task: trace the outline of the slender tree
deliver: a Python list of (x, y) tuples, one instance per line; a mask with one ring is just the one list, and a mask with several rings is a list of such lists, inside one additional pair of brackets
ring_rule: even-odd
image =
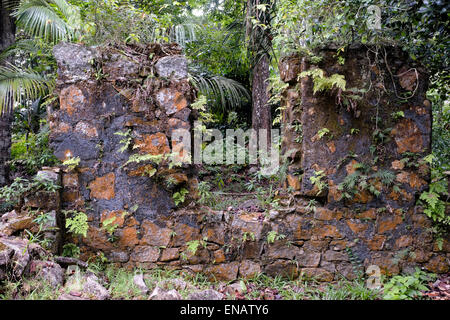
[[(12, 114), (8, 111), (12, 108), (6, 108), (0, 114), (0, 187), (8, 182), (9, 175), (7, 162), (10, 158), (11, 136), (11, 132), (10, 128), (12, 119)], [(10, 11), (6, 7), (6, 3), (2, 0), (0, 3), (0, 52), (1, 52), (13, 44), (15, 40), (15, 27), (14, 18), (10, 15)]]
[(256, 130), (263, 129), (268, 130), (268, 139), (270, 139), (271, 119), (271, 109), (269, 104), (268, 81), (270, 74), (270, 55), (271, 47), (270, 20), (271, 0), (247, 0), (246, 29), (246, 36), (248, 40), (248, 48), (250, 52), (252, 70), (251, 74), (252, 98), (252, 128)]
[[(0, 52), (4, 53), (15, 42), (15, 28), (16, 24), (31, 37), (40, 37), (51, 43), (55, 43), (61, 40), (69, 40), (73, 38), (75, 30), (71, 24), (77, 21), (76, 9), (65, 0), (0, 0)], [(10, 159), (11, 135), (12, 110), (23, 102), (35, 100), (46, 92), (50, 82), (45, 76), (28, 69), (23, 69), (13, 66), (3, 54), (0, 58), (0, 186), (8, 182), (9, 175), (7, 163)]]

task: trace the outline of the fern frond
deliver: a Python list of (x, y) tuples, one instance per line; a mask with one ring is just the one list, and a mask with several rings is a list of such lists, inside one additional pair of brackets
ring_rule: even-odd
[(395, 180), (396, 177), (395, 174), (388, 170), (381, 170), (372, 175), (372, 177), (377, 178), (379, 178), (384, 185), (388, 186), (392, 184)]

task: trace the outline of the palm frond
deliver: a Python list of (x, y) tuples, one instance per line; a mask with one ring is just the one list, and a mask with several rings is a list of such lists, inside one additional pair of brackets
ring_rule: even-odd
[(73, 38), (75, 34), (75, 28), (69, 22), (75, 23), (78, 17), (76, 8), (72, 6), (64, 0), (25, 0), (20, 2), (19, 6), (15, 10), (12, 15), (16, 18), (17, 25), (23, 28), (29, 35), (43, 38), (50, 41), (56, 42), (60, 40), (69, 40)]
[(22, 70), (10, 64), (4, 66), (0, 66), (0, 115), (8, 112), (17, 105), (27, 100), (33, 100), (45, 94), (49, 87), (53, 86), (53, 82), (36, 73), (31, 70)]
[(185, 48), (187, 43), (198, 40), (196, 35), (201, 26), (195, 23), (188, 22), (181, 24), (175, 24), (169, 27), (163, 27), (158, 24), (155, 17), (152, 16), (148, 18), (149, 24), (147, 27), (149, 28), (150, 38), (145, 40), (149, 42), (161, 42), (161, 41), (178, 43), (181, 47)]
[(1, 2), (2, 7), (8, 10), (14, 10), (19, 4), (20, 0), (1, 0), (2, 4)]
[(0, 52), (0, 63), (10, 57), (20, 52), (34, 53), (38, 51), (39, 49), (40, 48), (36, 45), (36, 41), (33, 39), (23, 39), (16, 41), (14, 44), (7, 48), (2, 52)]
[(169, 38), (171, 42), (175, 42), (179, 44), (180, 46), (185, 47), (187, 43), (192, 41), (196, 41), (196, 36), (197, 30), (201, 27), (197, 24), (191, 23), (187, 23), (185, 24), (181, 24), (172, 26), (170, 29), (169, 34)]
[(223, 110), (227, 109), (229, 110), (233, 110), (240, 106), (241, 106), (251, 99), (249, 91), (241, 84), (234, 80), (220, 76), (202, 73), (192, 67), (190, 70), (190, 76), (193, 83), (197, 88), (201, 94), (206, 96), (213, 105), (213, 107), (219, 107)]

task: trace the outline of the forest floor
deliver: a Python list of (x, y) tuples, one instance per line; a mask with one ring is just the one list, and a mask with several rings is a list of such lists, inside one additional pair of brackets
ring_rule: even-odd
[[(93, 288), (88, 288), (77, 284), (75, 275), (69, 275), (64, 286), (53, 286), (47, 282), (35, 279), (22, 279), (16, 282), (11, 281), (0, 287), (0, 299), (11, 300), (97, 300), (101, 299), (122, 300), (180, 300), (184, 299), (193, 300), (380, 300), (384, 297), (382, 289), (368, 289), (365, 279), (361, 278), (351, 281), (344, 279), (330, 283), (320, 283), (310, 279), (299, 278), (295, 280), (278, 277), (272, 278), (261, 274), (252, 279), (242, 279), (230, 283), (209, 281), (207, 277), (200, 273), (190, 273), (185, 270), (170, 270), (156, 269), (151, 271), (118, 269), (111, 266), (97, 266), (98, 270), (90, 267), (80, 278), (94, 274), (103, 291)], [(441, 276), (437, 281), (427, 284), (428, 290), (422, 292), (418, 298), (422, 299), (445, 300), (450, 299), (450, 274)]]

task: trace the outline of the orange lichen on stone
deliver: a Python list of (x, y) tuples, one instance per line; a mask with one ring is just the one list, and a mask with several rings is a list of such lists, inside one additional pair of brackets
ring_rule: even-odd
[(399, 192), (397, 192), (393, 190), (388, 195), (389, 198), (395, 201), (404, 201), (408, 202), (412, 200), (414, 196), (403, 189), (400, 189)]
[(237, 262), (230, 262), (232, 263), (221, 264), (212, 266), (207, 269), (206, 274), (210, 275), (210, 279), (215, 279), (221, 281), (230, 281), (236, 279), (238, 272), (239, 267), (239, 263)]
[(136, 247), (131, 255), (131, 257), (132, 261), (141, 262), (155, 262), (158, 260), (160, 253), (158, 248), (149, 246), (141, 246), (141, 245)]
[(80, 198), (80, 192), (78, 191), (72, 191), (64, 190), (62, 193), (62, 200), (65, 202), (74, 202), (78, 199)]
[(69, 149), (65, 150), (63, 158), (59, 160), (66, 161), (71, 158), (73, 157), (73, 151)]
[(132, 170), (127, 174), (130, 176), (135, 177), (149, 175), (153, 172), (154, 168), (152, 165), (145, 165), (138, 168), (134, 170)]
[(397, 153), (401, 154), (405, 152), (410, 152), (417, 153), (423, 151), (423, 146), (422, 133), (418, 127), (413, 120), (409, 119), (404, 119), (398, 123), (392, 131), (391, 133), (397, 145)]
[(160, 261), (164, 262), (173, 261), (179, 259), (180, 255), (179, 252), (179, 248), (164, 248), (162, 251), (161, 258), (160, 256)]
[(375, 251), (382, 250), (385, 242), (386, 240), (386, 236), (380, 235), (375, 235), (372, 237), (373, 238), (366, 241), (369, 248), (371, 250)]
[(358, 218), (363, 219), (376, 219), (376, 210), (373, 208), (372, 208), (368, 210), (363, 212), (358, 215)]
[(64, 188), (65, 187), (78, 187), (79, 183), (78, 182), (78, 174), (76, 173), (64, 173), (63, 176), (62, 180)]
[(413, 189), (418, 189), (425, 185), (426, 185), (426, 181), (420, 178), (417, 174), (409, 172), (403, 171), (396, 176), (396, 181), (400, 182), (401, 183), (409, 184)]
[(417, 114), (422, 116), (427, 114), (428, 112), (428, 110), (426, 108), (417, 106), (413, 108), (415, 109), (414, 110), (416, 113)]
[(359, 234), (367, 230), (368, 226), (369, 225), (365, 224), (362, 223), (349, 220), (346, 221), (346, 222), (349, 227), (352, 231), (353, 233), (358, 234)]
[(111, 172), (106, 175), (102, 177), (97, 178), (89, 184), (89, 188), (91, 192), (90, 194), (91, 198), (110, 200), (115, 197), (115, 174)]
[(348, 175), (352, 174), (356, 171), (355, 167), (358, 163), (357, 161), (353, 159), (346, 167), (346, 170)]
[(342, 212), (338, 211), (333, 211), (322, 207), (318, 207), (315, 211), (314, 218), (318, 220), (328, 221), (333, 219), (340, 220), (342, 217)]
[(169, 88), (164, 88), (157, 93), (156, 97), (161, 106), (165, 107), (166, 111), (166, 114), (170, 115), (175, 113), (187, 107), (188, 103), (186, 99), (182, 93), (173, 89)]
[(372, 195), (369, 191), (365, 190), (361, 190), (361, 188), (357, 188), (359, 189), (357, 193), (356, 193), (354, 197), (350, 202), (351, 203), (360, 203), (364, 204), (372, 201), (373, 200), (373, 196)]
[(64, 122), (56, 122), (58, 123), (53, 122), (49, 122), (50, 130), (51, 128), (51, 132), (54, 136), (55, 134), (68, 133), (72, 128), (72, 126), (71, 125)]
[(336, 151), (335, 143), (333, 141), (326, 143), (326, 144), (331, 153), (335, 153)]
[(413, 243), (413, 239), (411, 236), (407, 235), (403, 235), (398, 239), (396, 241), (396, 247), (398, 248), (402, 248), (411, 246)]
[(162, 154), (170, 153), (170, 149), (167, 137), (164, 133), (158, 133), (150, 135), (144, 135), (142, 140), (136, 139), (135, 142), (136, 147), (138, 148), (141, 154), (161, 155)]
[(379, 266), (382, 274), (392, 275), (394, 274), (398, 274), (400, 271), (399, 265), (397, 260), (393, 258), (393, 254), (391, 253), (387, 253), (379, 252), (379, 255), (376, 256), (372, 258), (370, 264)]
[(391, 167), (395, 170), (403, 170), (404, 166), (405, 166), (403, 162), (399, 160), (396, 160), (391, 163)]
[(257, 275), (261, 272), (261, 269), (258, 263), (256, 263), (250, 260), (245, 260), (240, 263), (239, 271), (240, 275), (244, 278), (252, 278)]
[(444, 257), (445, 256), (436, 256), (430, 260), (425, 266), (425, 269), (434, 273), (445, 273), (449, 271), (450, 269), (449, 259)]
[(189, 182), (188, 181), (188, 178), (186, 174), (182, 173), (173, 173), (168, 176), (168, 177), (170, 180), (171, 178), (174, 185), (178, 185)]
[(339, 189), (337, 185), (336, 186), (333, 180), (329, 180), (328, 197), (328, 202), (340, 201), (342, 197), (342, 193)]
[(390, 218), (384, 221), (381, 221), (378, 226), (378, 233), (383, 233), (385, 232), (394, 230), (402, 221), (402, 217), (397, 215), (397, 216)]
[(87, 237), (83, 237), (82, 242), (89, 247), (94, 248), (98, 250), (112, 250), (113, 248), (113, 244), (109, 241), (105, 231), (100, 228), (95, 227), (91, 225), (90, 225), (87, 233)]
[(114, 224), (118, 226), (118, 227), (122, 227), (123, 226), (126, 214), (126, 212), (121, 210), (117, 211), (110, 211), (104, 210), (106, 211), (103, 211), (100, 218), (100, 222), (102, 223), (106, 220), (114, 219), (112, 222), (112, 224)]
[(141, 224), (142, 233), (142, 237), (140, 241), (141, 245), (164, 246), (168, 245), (171, 239), (171, 229), (165, 227), (161, 227), (150, 221), (146, 220)]
[(214, 261), (214, 263), (218, 264), (222, 263), (226, 261), (225, 255), (223, 250), (216, 250), (218, 251), (214, 251), (213, 255)]
[(301, 268), (301, 273), (305, 276), (311, 278), (313, 278), (319, 281), (329, 282), (333, 280), (334, 279), (334, 275), (330, 272), (324, 269), (320, 268), (303, 268), (302, 270)]
[(404, 89), (409, 91), (413, 91), (415, 88), (417, 84), (418, 77), (417, 70), (416, 72), (413, 68), (409, 68), (405, 66), (398, 71), (397, 78), (398, 76), (399, 80), (400, 86)]
[(327, 225), (313, 229), (313, 235), (320, 239), (327, 237), (336, 238), (342, 238), (342, 236), (339, 232), (336, 226), (330, 225)]
[(298, 176), (295, 176), (291, 174), (288, 174), (287, 177), (288, 186), (295, 190), (300, 190), (301, 186), (300, 181)]
[(85, 98), (82, 91), (74, 85), (65, 88), (61, 91), (60, 98), (60, 109), (66, 111), (69, 116), (73, 116), (77, 109), (85, 103)]
[(136, 246), (139, 242), (138, 238), (137, 237), (137, 232), (136, 228), (131, 227), (127, 227), (122, 230), (122, 233), (119, 239), (119, 245), (122, 247), (128, 247), (128, 248)]

